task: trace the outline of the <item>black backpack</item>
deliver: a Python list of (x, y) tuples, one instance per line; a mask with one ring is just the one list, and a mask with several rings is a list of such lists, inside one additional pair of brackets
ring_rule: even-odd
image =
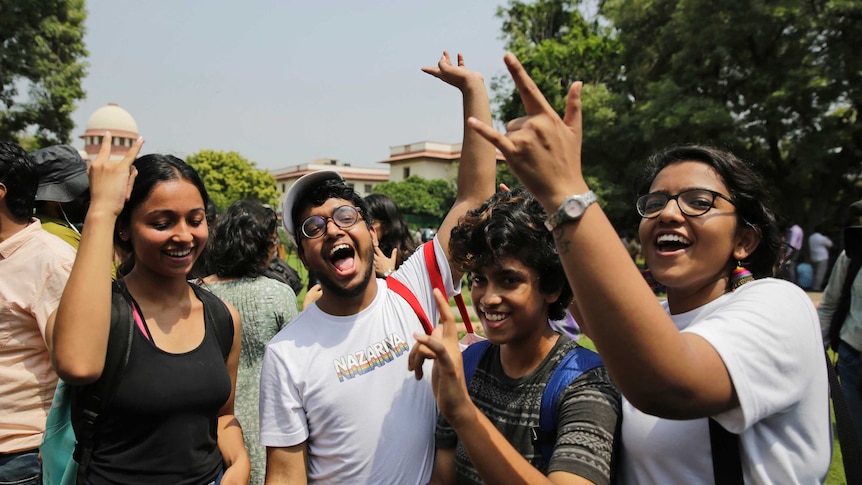
[(263, 272), (263, 276), (271, 278), (286, 284), (292, 288), (295, 294), (299, 294), (304, 287), (300, 276), (297, 271), (281, 258), (274, 256), (267, 269)]

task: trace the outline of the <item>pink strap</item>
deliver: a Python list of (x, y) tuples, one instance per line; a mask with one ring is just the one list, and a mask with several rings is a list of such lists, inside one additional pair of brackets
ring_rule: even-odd
[(149, 335), (147, 329), (146, 329), (141, 315), (137, 305), (133, 303), (130, 305), (132, 306), (133, 318), (136, 324), (146, 339), (149, 340)]

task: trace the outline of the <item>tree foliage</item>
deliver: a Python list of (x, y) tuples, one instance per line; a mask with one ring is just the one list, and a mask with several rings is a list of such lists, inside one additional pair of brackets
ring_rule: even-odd
[(421, 216), (431, 217), (442, 220), (454, 203), (456, 193), (452, 184), (444, 180), (429, 180), (413, 175), (400, 182), (389, 182), (381, 183), (375, 186), (373, 192), (386, 195), (393, 199), (403, 213)]
[(254, 199), (264, 204), (268, 204), (273, 208), (277, 207), (280, 194), (276, 187), (276, 180), (267, 170), (257, 169), (255, 163), (246, 159), (236, 152), (225, 152), (210, 150), (202, 150), (196, 154), (189, 156), (186, 160), (198, 173), (205, 184), (210, 197), (215, 204), (219, 212), (224, 211), (231, 203), (241, 199)]
[(37, 145), (44, 146), (69, 142), (74, 123), (71, 117), (76, 102), (86, 96), (81, 84), (86, 72), (87, 63), (83, 60), (88, 54), (83, 41), (86, 12), (83, 0), (0, 0), (0, 139), (15, 140), (33, 133)]
[[(709, 0), (603, 0), (594, 19), (585, 19), (581, 0), (539, 0), (532, 4), (514, 1), (499, 11), (508, 48), (517, 54), (557, 110), (563, 111), (565, 93), (573, 80), (585, 81), (583, 96), (585, 128), (584, 159), (585, 173), (601, 181), (608, 213), (618, 226), (630, 226), (636, 222), (633, 206), (635, 180), (648, 154), (675, 143), (705, 143), (727, 148), (755, 164), (771, 186), (785, 220), (795, 220), (809, 227), (824, 220), (836, 220), (847, 203), (860, 197), (859, 176), (862, 171), (862, 126), (858, 117), (862, 101), (862, 57), (854, 51), (862, 40), (862, 3), (850, 0), (754, 0), (730, 5)], [(495, 86), (499, 117), (503, 120), (521, 115), (518, 94), (500, 80)]]

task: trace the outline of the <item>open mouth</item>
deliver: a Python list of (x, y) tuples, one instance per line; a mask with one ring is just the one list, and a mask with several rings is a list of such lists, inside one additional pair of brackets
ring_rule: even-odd
[(355, 250), (346, 244), (338, 244), (332, 248), (329, 254), (329, 258), (331, 263), (339, 273), (346, 273), (351, 271), (355, 266)]
[(661, 252), (671, 252), (684, 249), (688, 247), (692, 244), (690, 240), (682, 236), (675, 234), (662, 234), (657, 237), (656, 242), (656, 248)]

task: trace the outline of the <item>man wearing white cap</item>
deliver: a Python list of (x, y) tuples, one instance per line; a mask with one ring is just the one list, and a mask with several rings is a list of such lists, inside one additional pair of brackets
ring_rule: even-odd
[[(433, 465), (436, 407), (429, 377), (417, 382), (407, 370), (409, 349), (416, 343), (413, 334), (424, 329), (412, 307), (388, 286), (386, 280), (375, 278), (373, 257), (377, 236), (363, 201), (335, 171), (321, 171), (303, 176), (288, 190), (282, 210), (285, 228), (295, 240), (302, 263), (322, 282), (323, 296), (299, 315), (268, 344), (261, 377), (261, 442), (267, 446), (267, 483), (322, 483), (427, 484)], [(465, 131), (455, 202), (432, 243), (448, 297), (458, 291), (462, 274), (448, 263), (449, 231), (468, 210), (477, 207), (494, 192), (496, 161), (494, 148), (469, 129)], [(465, 68), (462, 59), (453, 67), (446, 52), (437, 67), (422, 69), (459, 89), (463, 95), (465, 120), (470, 115), (490, 123), (491, 115), (483, 77)], [(421, 248), (392, 275), (412, 291), (432, 323), (439, 315)]]

